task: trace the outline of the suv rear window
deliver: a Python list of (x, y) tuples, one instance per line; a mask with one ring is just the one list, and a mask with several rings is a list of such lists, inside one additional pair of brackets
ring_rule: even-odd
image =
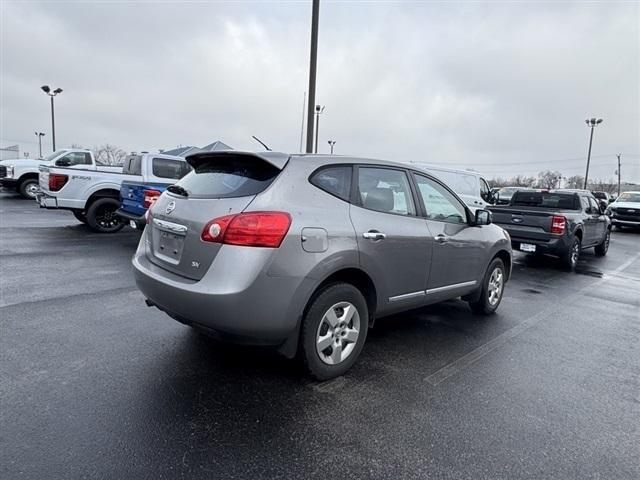
[(153, 175), (160, 178), (179, 179), (186, 175), (191, 169), (191, 168), (187, 162), (183, 161), (161, 158), (153, 158), (152, 163), (152, 169)]
[(235, 157), (203, 159), (199, 161), (192, 171), (175, 184), (182, 187), (188, 192), (190, 197), (211, 198), (223, 198), (253, 196), (263, 191), (270, 185), (280, 172), (280, 170), (267, 162), (256, 158), (239, 156)]
[(519, 191), (514, 193), (510, 205), (513, 206), (524, 206), (550, 208), (574, 210), (580, 210), (580, 207), (577, 194), (567, 194), (543, 192), (527, 192)]

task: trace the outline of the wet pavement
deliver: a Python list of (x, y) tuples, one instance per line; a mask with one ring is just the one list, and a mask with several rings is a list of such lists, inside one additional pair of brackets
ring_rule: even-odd
[(306, 377), (298, 365), (268, 350), (223, 345), (203, 337), (145, 304), (132, 279), (130, 260), (140, 234), (128, 228), (111, 236), (91, 233), (66, 212), (40, 210), (34, 203), (0, 192), (0, 478), (392, 478), (539, 479), (640, 479), (640, 231), (614, 232), (608, 256), (599, 258), (585, 251), (575, 273), (567, 273), (555, 259), (518, 255), (499, 313), (489, 318), (474, 317), (464, 302), (453, 301), (381, 320), (369, 334), (361, 359), (347, 375), (321, 384)]

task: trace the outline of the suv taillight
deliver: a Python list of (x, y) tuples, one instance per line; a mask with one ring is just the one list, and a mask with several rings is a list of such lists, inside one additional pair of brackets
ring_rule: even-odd
[(200, 238), (206, 242), (220, 243), (233, 245), (278, 248), (281, 244), (289, 229), (291, 222), (291, 217), (288, 213), (280, 212), (251, 212), (239, 214), (224, 216), (212, 220), (205, 225)]
[(151, 207), (155, 202), (161, 194), (159, 191), (150, 189), (145, 189), (143, 192), (143, 196), (144, 198), (143, 203), (143, 207), (147, 209)]
[(59, 191), (66, 184), (68, 180), (68, 176), (63, 174), (56, 174), (54, 173), (49, 175), (48, 187), (50, 191)]
[(562, 216), (554, 216), (552, 218), (551, 234), (561, 235), (565, 233), (566, 225), (566, 218)]

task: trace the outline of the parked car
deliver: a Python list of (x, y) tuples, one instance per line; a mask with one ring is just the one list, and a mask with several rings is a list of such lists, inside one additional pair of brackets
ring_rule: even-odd
[(491, 214), (485, 210), (471, 211), (451, 189), (435, 177), (408, 165), (392, 162), (344, 157), (227, 151), (200, 153), (186, 157), (193, 170), (163, 193), (148, 211), (146, 227), (132, 261), (136, 282), (148, 305), (157, 307), (176, 320), (227, 341), (273, 346), (292, 359), (299, 349), (308, 371), (320, 380), (346, 373), (359, 355), (374, 319), (444, 300), (463, 296), (475, 313), (490, 314), (497, 309), (511, 271), (511, 246), (505, 230), (491, 224)]
[(515, 192), (521, 190), (533, 190), (526, 187), (500, 187), (494, 195), (495, 200), (495, 204), (500, 205), (508, 205), (510, 202)]
[(620, 194), (620, 195), (614, 202), (610, 204), (607, 210), (608, 213), (611, 217), (612, 224), (618, 228), (629, 227), (640, 227), (640, 192), (636, 191), (628, 191)]
[(592, 191), (593, 196), (599, 201), (603, 201), (605, 206), (614, 201), (613, 197), (607, 192), (601, 191)]
[(92, 152), (84, 149), (61, 149), (42, 159), (32, 159), (26, 158), (5, 160), (0, 162), (0, 183), (3, 187), (14, 189), (27, 199), (34, 199), (38, 190), (38, 177), (40, 165), (55, 166), (62, 166), (75, 169), (94, 170), (110, 172), (116, 172), (121, 170), (121, 166), (113, 166), (101, 165), (96, 161)]
[(486, 180), (478, 172), (449, 168), (416, 161), (409, 163), (414, 167), (433, 175), (447, 184), (466, 204), (472, 211), (486, 207), (489, 204), (495, 203), (495, 198)]
[(560, 257), (567, 266), (572, 268), (576, 266), (581, 250), (594, 246), (596, 255), (602, 256), (606, 255), (610, 241), (611, 221), (600, 204), (590, 192), (565, 190), (542, 191), (518, 191), (514, 193), (509, 206), (493, 206), (488, 209), (493, 212), (495, 223), (505, 229), (510, 235), (513, 248), (529, 253), (550, 254)]
[(121, 185), (120, 192), (120, 207), (115, 213), (125, 221), (129, 223), (132, 228), (144, 229), (146, 211), (168, 186), (174, 183), (190, 171), (190, 167), (183, 158), (152, 155), (153, 154), (143, 155), (134, 154), (126, 157), (123, 168), (123, 174), (140, 176), (140, 180), (124, 180)]
[(80, 222), (85, 223), (93, 230), (100, 233), (111, 233), (119, 231), (124, 225), (122, 218), (115, 213), (120, 206), (120, 188), (123, 181), (145, 181), (147, 169), (145, 164), (152, 162), (154, 158), (162, 158), (182, 162), (183, 158), (160, 154), (145, 154), (141, 155), (140, 161), (143, 165), (140, 175), (123, 173), (121, 166), (115, 171), (104, 171), (96, 169), (74, 169), (69, 167), (47, 166), (41, 165), (39, 169), (39, 177), (40, 191), (37, 195), (37, 200), (41, 208), (70, 210)]

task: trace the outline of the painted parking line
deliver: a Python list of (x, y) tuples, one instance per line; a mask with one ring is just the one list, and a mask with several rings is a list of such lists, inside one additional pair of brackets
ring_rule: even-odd
[[(503, 345), (523, 332), (536, 325), (553, 311), (557, 311), (557, 305), (553, 305), (505, 332), (488, 342), (475, 349), (451, 363), (443, 367), (425, 378), (426, 382), (434, 386), (438, 385), (444, 381), (467, 368), (489, 353)], [(580, 296), (587, 290), (591, 290), (599, 283), (607, 280), (607, 276), (581, 288), (567, 298), (568, 302)], [(610, 275), (616, 275), (622, 272), (640, 258), (640, 253), (635, 255), (610, 273)]]

